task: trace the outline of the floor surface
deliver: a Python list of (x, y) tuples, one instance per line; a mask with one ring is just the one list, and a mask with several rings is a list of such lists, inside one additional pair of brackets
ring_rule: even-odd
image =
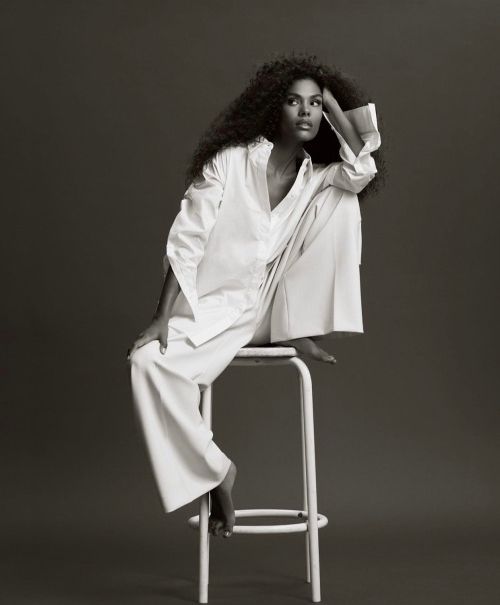
[[(197, 533), (186, 526), (178, 528), (172, 537), (130, 534), (124, 529), (110, 528), (101, 532), (59, 535), (42, 535), (2, 543), (2, 603), (9, 605), (91, 605), (96, 604), (145, 605), (180, 605), (197, 602)], [(328, 526), (320, 531), (322, 602), (339, 605), (495, 605), (500, 602), (500, 552), (498, 535), (460, 531), (420, 530), (416, 528), (395, 535), (379, 530), (361, 530), (341, 533)], [(227, 541), (220, 538), (211, 540), (211, 581), (209, 589), (209, 602), (236, 605), (254, 605), (257, 601), (267, 605), (310, 603), (310, 586), (304, 580), (304, 535), (275, 536), (234, 536)]]

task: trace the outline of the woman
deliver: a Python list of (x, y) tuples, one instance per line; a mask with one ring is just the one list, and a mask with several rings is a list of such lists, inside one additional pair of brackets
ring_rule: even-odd
[(138, 336), (130, 351), (132, 394), (165, 510), (170, 512), (210, 491), (211, 497), (210, 533), (230, 537), (236, 517), (231, 495), (237, 466), (216, 445), (199, 412), (200, 392), (215, 380), (242, 346), (270, 343), (293, 345), (306, 356), (332, 364), (336, 360), (315, 341), (323, 335), (363, 332), (359, 294), (359, 270), (361, 238), (358, 193), (373, 190), (373, 180), (382, 163), (371, 155), (381, 145), (373, 102), (360, 107), (359, 91), (344, 75), (319, 63), (315, 56), (291, 55), (262, 64), (243, 93), (215, 120), (199, 144), (186, 178), (189, 185), (168, 236), (164, 260), (165, 280), (152, 323)]

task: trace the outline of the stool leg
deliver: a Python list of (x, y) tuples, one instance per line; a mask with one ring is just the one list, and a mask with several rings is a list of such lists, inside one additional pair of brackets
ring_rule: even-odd
[[(307, 489), (307, 479), (306, 456), (305, 434), (304, 423), (304, 412), (303, 389), (300, 387), (300, 404), (301, 426), (301, 435), (302, 457), (303, 479), (303, 509), (306, 513), (308, 512)], [(311, 583), (310, 562), (310, 548), (309, 533), (305, 532), (306, 572), (306, 579), (307, 583)]]
[(312, 602), (321, 602), (320, 578), (319, 543), (318, 526), (316, 480), (314, 429), (313, 404), (312, 382), (308, 366), (299, 358), (295, 357), (290, 360), (298, 368), (300, 379), (300, 386), (302, 394), (302, 404), (304, 416), (304, 425), (306, 457), (307, 485), (308, 511), (308, 527), (310, 551), (310, 560), (312, 587)]
[[(210, 505), (210, 495), (207, 493), (200, 497), (199, 526), (199, 603), (208, 603), (209, 568), (209, 555), (210, 535), (208, 531), (208, 524)], [(207, 427), (211, 429), (212, 419), (212, 385), (209, 385), (201, 394), (201, 414)]]

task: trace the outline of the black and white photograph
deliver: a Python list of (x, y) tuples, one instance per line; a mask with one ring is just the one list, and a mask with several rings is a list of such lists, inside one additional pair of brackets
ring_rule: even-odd
[(7, 605), (183, 605), (187, 603), (385, 605), (496, 605), (500, 600), (500, 498), (499, 262), (497, 161), (499, 6), (491, 0), (350, 1), (134, 0), (0, 0), (2, 195), (6, 217), (3, 241), (6, 282), (2, 295), (4, 359), (1, 436), (2, 501), (0, 553), (0, 600)]

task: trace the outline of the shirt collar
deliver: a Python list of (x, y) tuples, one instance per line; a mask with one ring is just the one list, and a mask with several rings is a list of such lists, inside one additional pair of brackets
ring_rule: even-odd
[[(272, 149), (273, 143), (266, 138), (264, 135), (259, 135), (247, 145), (249, 150), (250, 155), (253, 155), (255, 151), (260, 148), (265, 147)], [(303, 162), (303, 164), (306, 159), (306, 167), (309, 179), (311, 177), (313, 168), (312, 167), (312, 159), (309, 153), (302, 146), (301, 151)]]

